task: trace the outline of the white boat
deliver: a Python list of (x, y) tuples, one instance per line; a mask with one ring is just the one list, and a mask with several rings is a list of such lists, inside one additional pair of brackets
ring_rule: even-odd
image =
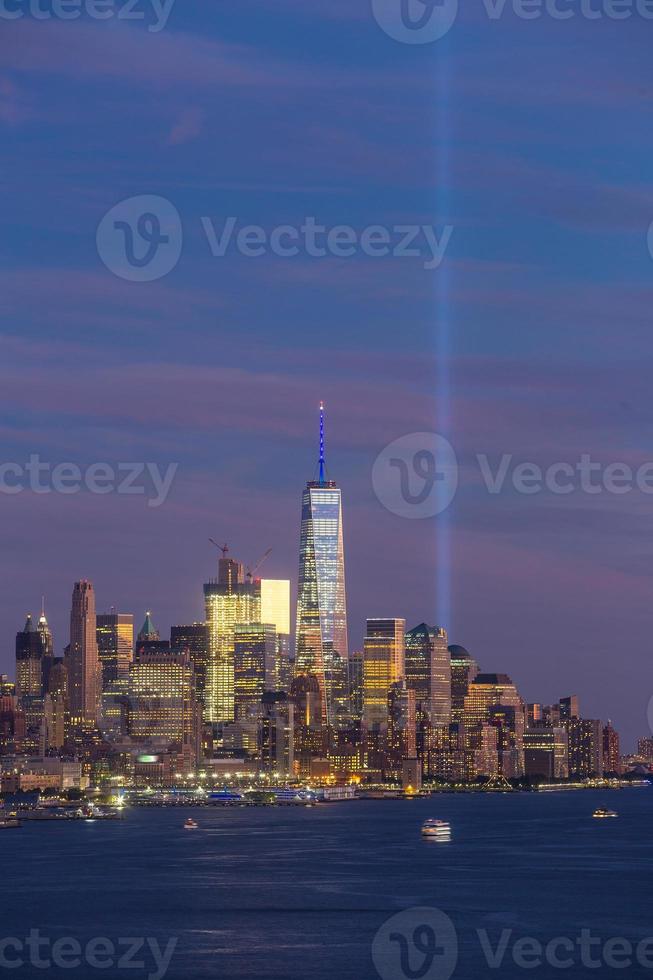
[(610, 810), (602, 807), (595, 810), (593, 814), (593, 818), (598, 819), (617, 818), (618, 814), (616, 811)]
[(192, 817), (188, 817), (184, 824), (184, 830), (191, 830), (198, 829), (199, 825)]
[(433, 837), (444, 840), (450, 838), (451, 834), (451, 828), (448, 822), (432, 818), (428, 818), (423, 824), (421, 830), (422, 836)]
[(6, 816), (0, 816), (0, 829), (14, 829), (19, 828), (22, 826), (20, 821), (14, 814)]

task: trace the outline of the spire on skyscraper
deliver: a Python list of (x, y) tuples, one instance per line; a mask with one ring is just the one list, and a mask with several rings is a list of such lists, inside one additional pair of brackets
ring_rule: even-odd
[(146, 617), (142, 627), (138, 635), (138, 641), (156, 641), (160, 640), (160, 635), (153, 623), (149, 609), (146, 613)]
[(319, 483), (324, 485), (326, 477), (325, 450), (324, 421), (324, 403), (320, 401), (320, 436), (319, 459)]

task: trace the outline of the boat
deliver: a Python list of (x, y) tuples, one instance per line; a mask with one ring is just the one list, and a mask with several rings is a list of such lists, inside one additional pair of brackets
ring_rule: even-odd
[(445, 840), (450, 839), (451, 833), (451, 828), (449, 823), (438, 819), (428, 818), (423, 824), (421, 830), (422, 835), (428, 837), (434, 837), (438, 839)]
[(192, 817), (188, 817), (182, 827), (186, 830), (191, 830), (198, 829), (199, 825)]
[(0, 829), (11, 829), (20, 828), (22, 825), (20, 820), (14, 815), (4, 816), (0, 817)]
[(618, 812), (602, 807), (595, 809), (593, 814), (593, 818), (597, 819), (616, 818), (618, 817)]

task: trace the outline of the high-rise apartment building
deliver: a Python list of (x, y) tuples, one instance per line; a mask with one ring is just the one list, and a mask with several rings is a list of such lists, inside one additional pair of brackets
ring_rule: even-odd
[(405, 676), (408, 687), (414, 691), (418, 709), (424, 713), (432, 725), (449, 725), (451, 721), (452, 704), (451, 699), (451, 662), (446, 631), (436, 626), (431, 626), (424, 623), (407, 632), (405, 642)]
[(303, 493), (300, 539), (300, 551), (296, 632), (295, 674), (309, 673), (317, 676), (324, 691), (324, 701), (327, 718), (332, 714), (334, 676), (338, 676), (334, 686), (341, 687), (340, 677), (347, 674), (348, 656), (347, 615), (341, 491), (335, 482), (327, 479), (324, 443), (324, 408), (320, 406), (320, 448), (317, 480), (309, 481)]
[(379, 728), (383, 729), (387, 727), (388, 719), (388, 696), (391, 685), (405, 678), (405, 620), (401, 618), (393, 618), (387, 619), (373, 618), (367, 620), (363, 657), (363, 718), (367, 729)]
[(73, 591), (70, 624), (70, 642), (67, 659), (69, 711), (74, 724), (94, 725), (97, 721), (99, 711), (101, 675), (97, 644), (95, 595), (92, 583), (86, 580), (76, 582)]
[(603, 772), (613, 774), (619, 775), (621, 771), (620, 746), (620, 737), (609, 720), (607, 724), (603, 729), (602, 736), (602, 758)]
[(569, 776), (579, 779), (584, 779), (594, 776), (600, 776), (603, 771), (603, 733), (601, 721), (592, 719), (583, 719), (573, 716), (565, 720), (564, 725), (568, 734), (569, 756)]

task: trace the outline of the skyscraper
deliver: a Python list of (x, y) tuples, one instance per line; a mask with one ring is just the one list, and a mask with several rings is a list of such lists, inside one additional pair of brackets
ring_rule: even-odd
[(211, 723), (233, 721), (235, 716), (234, 695), (234, 629), (236, 624), (243, 625), (261, 623), (261, 580), (245, 580), (244, 566), (233, 559), (224, 557), (218, 562), (218, 578), (204, 585), (204, 590), (207, 626), (209, 633), (209, 654), (206, 679), (204, 711), (204, 720)]
[(336, 483), (326, 478), (324, 427), (324, 406), (320, 405), (320, 444), (317, 480), (309, 481), (303, 493), (302, 506), (296, 632), (296, 674), (312, 673), (317, 676), (324, 691), (324, 700), (327, 716), (331, 710), (332, 680), (335, 672), (347, 672), (348, 656), (347, 618), (341, 492)]
[(134, 740), (147, 743), (164, 751), (173, 750), (187, 754), (190, 760), (197, 762), (199, 743), (199, 706), (196, 700), (195, 675), (189, 653), (153, 647), (138, 646), (130, 672), (130, 716), (129, 733)]
[(172, 650), (189, 652), (194, 667), (196, 680), (197, 696), (201, 703), (204, 704), (209, 653), (209, 636), (208, 629), (205, 623), (194, 623), (189, 625), (177, 625), (171, 627), (170, 645)]
[(74, 584), (70, 622), (70, 644), (68, 654), (68, 690), (70, 717), (77, 723), (95, 724), (98, 718), (100, 686), (100, 665), (97, 646), (95, 593), (91, 582), (83, 580)]
[(403, 680), (405, 675), (405, 620), (400, 618), (389, 619), (368, 619), (364, 644), (363, 679), (363, 717), (367, 729), (388, 727), (388, 697), (391, 686), (397, 682)]
[(30, 697), (39, 697), (42, 692), (42, 671), (43, 649), (41, 637), (34, 627), (32, 616), (28, 614), (24, 629), (16, 634), (16, 644), (15, 648), (16, 660), (16, 693), (19, 699)]
[(106, 614), (98, 614), (96, 618), (96, 632), (101, 673), (101, 692), (100, 727), (106, 739), (119, 739), (124, 733), (127, 701), (129, 692), (129, 670), (133, 659), (134, 637), (134, 623), (132, 614), (120, 614), (113, 611)]
[(234, 631), (234, 695), (235, 717), (240, 720), (246, 719), (249, 711), (257, 709), (260, 705), (264, 693), (278, 690), (277, 634), (274, 625), (262, 623), (254, 624), (236, 624)]
[(465, 648), (457, 644), (449, 645), (451, 669), (451, 692), (452, 722), (461, 723), (463, 719), (464, 702), (469, 690), (469, 686), (480, 671), (476, 662)]
[(98, 649), (98, 655), (102, 670), (102, 689), (107, 691), (114, 681), (128, 677), (129, 667), (132, 661), (134, 641), (134, 623), (132, 614), (120, 614), (113, 612), (105, 614), (98, 614), (96, 618), (96, 630)]
[(405, 667), (406, 681), (409, 688), (415, 691), (417, 705), (427, 716), (431, 725), (449, 725), (451, 721), (451, 664), (446, 630), (423, 623), (406, 633)]

